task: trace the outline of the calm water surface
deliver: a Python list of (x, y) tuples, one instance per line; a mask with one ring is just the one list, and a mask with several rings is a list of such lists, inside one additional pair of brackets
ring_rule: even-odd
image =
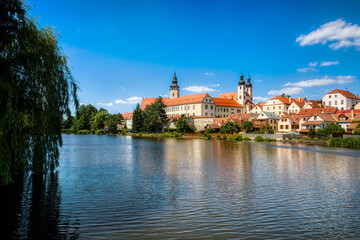
[(324, 147), (258, 143), (168, 139), (158, 140), (115, 136), (75, 135), (63, 135), (64, 144), (61, 150), (60, 165), (56, 173), (43, 178), (38, 176), (27, 176), (19, 184), (0, 188), (1, 200), (1, 234), (7, 238), (47, 239), (51, 238), (110, 239), (271, 239), (307, 239), (311, 238), (326, 239), (353, 239), (360, 238), (360, 151)]

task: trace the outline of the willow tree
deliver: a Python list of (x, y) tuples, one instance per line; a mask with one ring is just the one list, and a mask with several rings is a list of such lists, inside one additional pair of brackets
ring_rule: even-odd
[(0, 6), (0, 99), (0, 184), (6, 184), (12, 181), (16, 175), (29, 171), (36, 173), (41, 173), (54, 170), (58, 166), (59, 148), (62, 144), (61, 131), (63, 116), (69, 114), (71, 101), (78, 107), (77, 86), (72, 76), (67, 63), (67, 58), (63, 53), (57, 42), (57, 34), (52, 27), (40, 28), (36, 20), (26, 14), (27, 7), (19, 0), (1, 0)]

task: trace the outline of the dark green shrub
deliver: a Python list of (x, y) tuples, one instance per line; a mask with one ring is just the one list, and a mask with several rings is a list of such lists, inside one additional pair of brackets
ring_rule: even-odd
[(217, 140), (221, 139), (221, 137), (222, 136), (218, 135), (216, 137)]
[(211, 135), (204, 135), (204, 139), (207, 140), (211, 140)]
[(205, 133), (209, 134), (210, 133), (214, 133), (217, 131), (213, 128), (209, 128), (205, 130)]
[(360, 140), (351, 138), (347, 138), (345, 139), (338, 137), (340, 138), (331, 138), (329, 141), (329, 145), (333, 147), (349, 148), (356, 149), (360, 149)]
[(234, 141), (234, 139), (235, 141), (234, 136), (230, 135), (232, 136), (229, 136), (227, 140), (230, 141)]
[(62, 133), (69, 134), (73, 132), (72, 129), (62, 129), (61, 131)]
[(100, 130), (96, 130), (95, 134), (98, 135), (103, 135), (105, 133), (103, 129), (98, 129)]
[(234, 138), (234, 140), (239, 141), (243, 140), (242, 135), (236, 135)]
[(256, 136), (254, 140), (256, 142), (260, 142), (264, 141), (264, 138), (261, 136)]
[(91, 131), (89, 130), (80, 130), (79, 129), (78, 134), (91, 134)]
[(276, 142), (276, 139), (273, 139), (268, 137), (268, 138), (265, 139), (266, 142)]
[(127, 129), (126, 128), (122, 128), (121, 133), (121, 135), (127, 135)]
[(224, 134), (222, 139), (225, 141), (227, 140), (227, 136), (225, 135)]
[(252, 140), (248, 137), (244, 137), (243, 140), (246, 141), (250, 141)]
[(354, 135), (360, 135), (360, 129), (355, 129), (354, 131)]

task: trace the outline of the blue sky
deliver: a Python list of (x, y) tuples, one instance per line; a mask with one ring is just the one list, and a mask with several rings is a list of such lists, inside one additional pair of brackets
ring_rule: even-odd
[(236, 91), (241, 69), (246, 77), (249, 71), (253, 83), (255, 102), (286, 92), (294, 97), (304, 96), (310, 99), (319, 99), (328, 91), (336, 88), (347, 89), (356, 94), (360, 92), (360, 1), (134, 1), (63, 1), (28, 0), (32, 6), (31, 14), (38, 16), (40, 25), (53, 25), (60, 34), (59, 43), (68, 57), (74, 76), (82, 90), (79, 94), (81, 103), (92, 104), (97, 107), (104, 107), (113, 113), (132, 111), (136, 103), (143, 97), (167, 96), (174, 71), (177, 72), (181, 96), (205, 91), (215, 98), (219, 93)]

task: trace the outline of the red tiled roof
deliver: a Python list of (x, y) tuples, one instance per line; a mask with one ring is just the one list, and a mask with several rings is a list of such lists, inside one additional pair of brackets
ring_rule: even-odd
[(219, 94), (218, 98), (233, 99), (237, 100), (238, 97), (238, 93), (236, 92), (231, 92), (229, 93), (223, 93)]
[(241, 108), (242, 107), (238, 102), (233, 99), (217, 98), (212, 98), (214, 101), (216, 106), (228, 106), (237, 107)]
[(319, 125), (325, 122), (323, 121), (309, 121), (302, 124), (303, 125)]
[(123, 113), (122, 115), (125, 121), (126, 120), (131, 119), (133, 115), (133, 112), (130, 113), (126, 112), (127, 113)]
[[(342, 113), (351, 113), (352, 110), (337, 110), (336, 112), (337, 114)], [(354, 113), (360, 113), (360, 109), (354, 109)]]
[(356, 99), (360, 100), (360, 97), (356, 96), (353, 94), (351, 92), (339, 89), (336, 89), (332, 91), (326, 94), (328, 94), (339, 93), (345, 97), (347, 98)]
[(192, 119), (199, 118), (212, 118), (215, 116), (191, 116), (188, 118), (194, 118)]
[[(163, 101), (165, 105), (170, 106), (183, 104), (198, 103), (202, 102), (202, 101), (205, 97), (209, 97), (211, 98), (209, 94), (205, 93), (200, 93), (202, 94), (196, 94), (180, 97), (171, 99), (167, 98), (163, 98)], [(146, 106), (151, 104), (155, 102), (157, 98), (143, 98), (142, 104), (141, 105), (141, 109), (144, 110), (145, 110)]]
[(351, 123), (347, 128), (347, 130), (353, 130), (353, 129), (357, 128), (357, 127), (360, 123)]
[(219, 125), (214, 123), (215, 124), (208, 124), (207, 126), (210, 128), (216, 129), (220, 129), (220, 126)]
[(301, 109), (298, 114), (301, 115), (305, 115), (310, 116), (315, 114), (326, 113), (334, 113), (338, 110), (337, 109), (336, 107), (326, 106), (325, 108), (321, 108), (305, 109)]
[(277, 99), (282, 102), (286, 104), (291, 104), (293, 102), (304, 102), (305, 100), (305, 98), (292, 98), (279, 96), (275, 96), (271, 98), (268, 100), (272, 100)]

